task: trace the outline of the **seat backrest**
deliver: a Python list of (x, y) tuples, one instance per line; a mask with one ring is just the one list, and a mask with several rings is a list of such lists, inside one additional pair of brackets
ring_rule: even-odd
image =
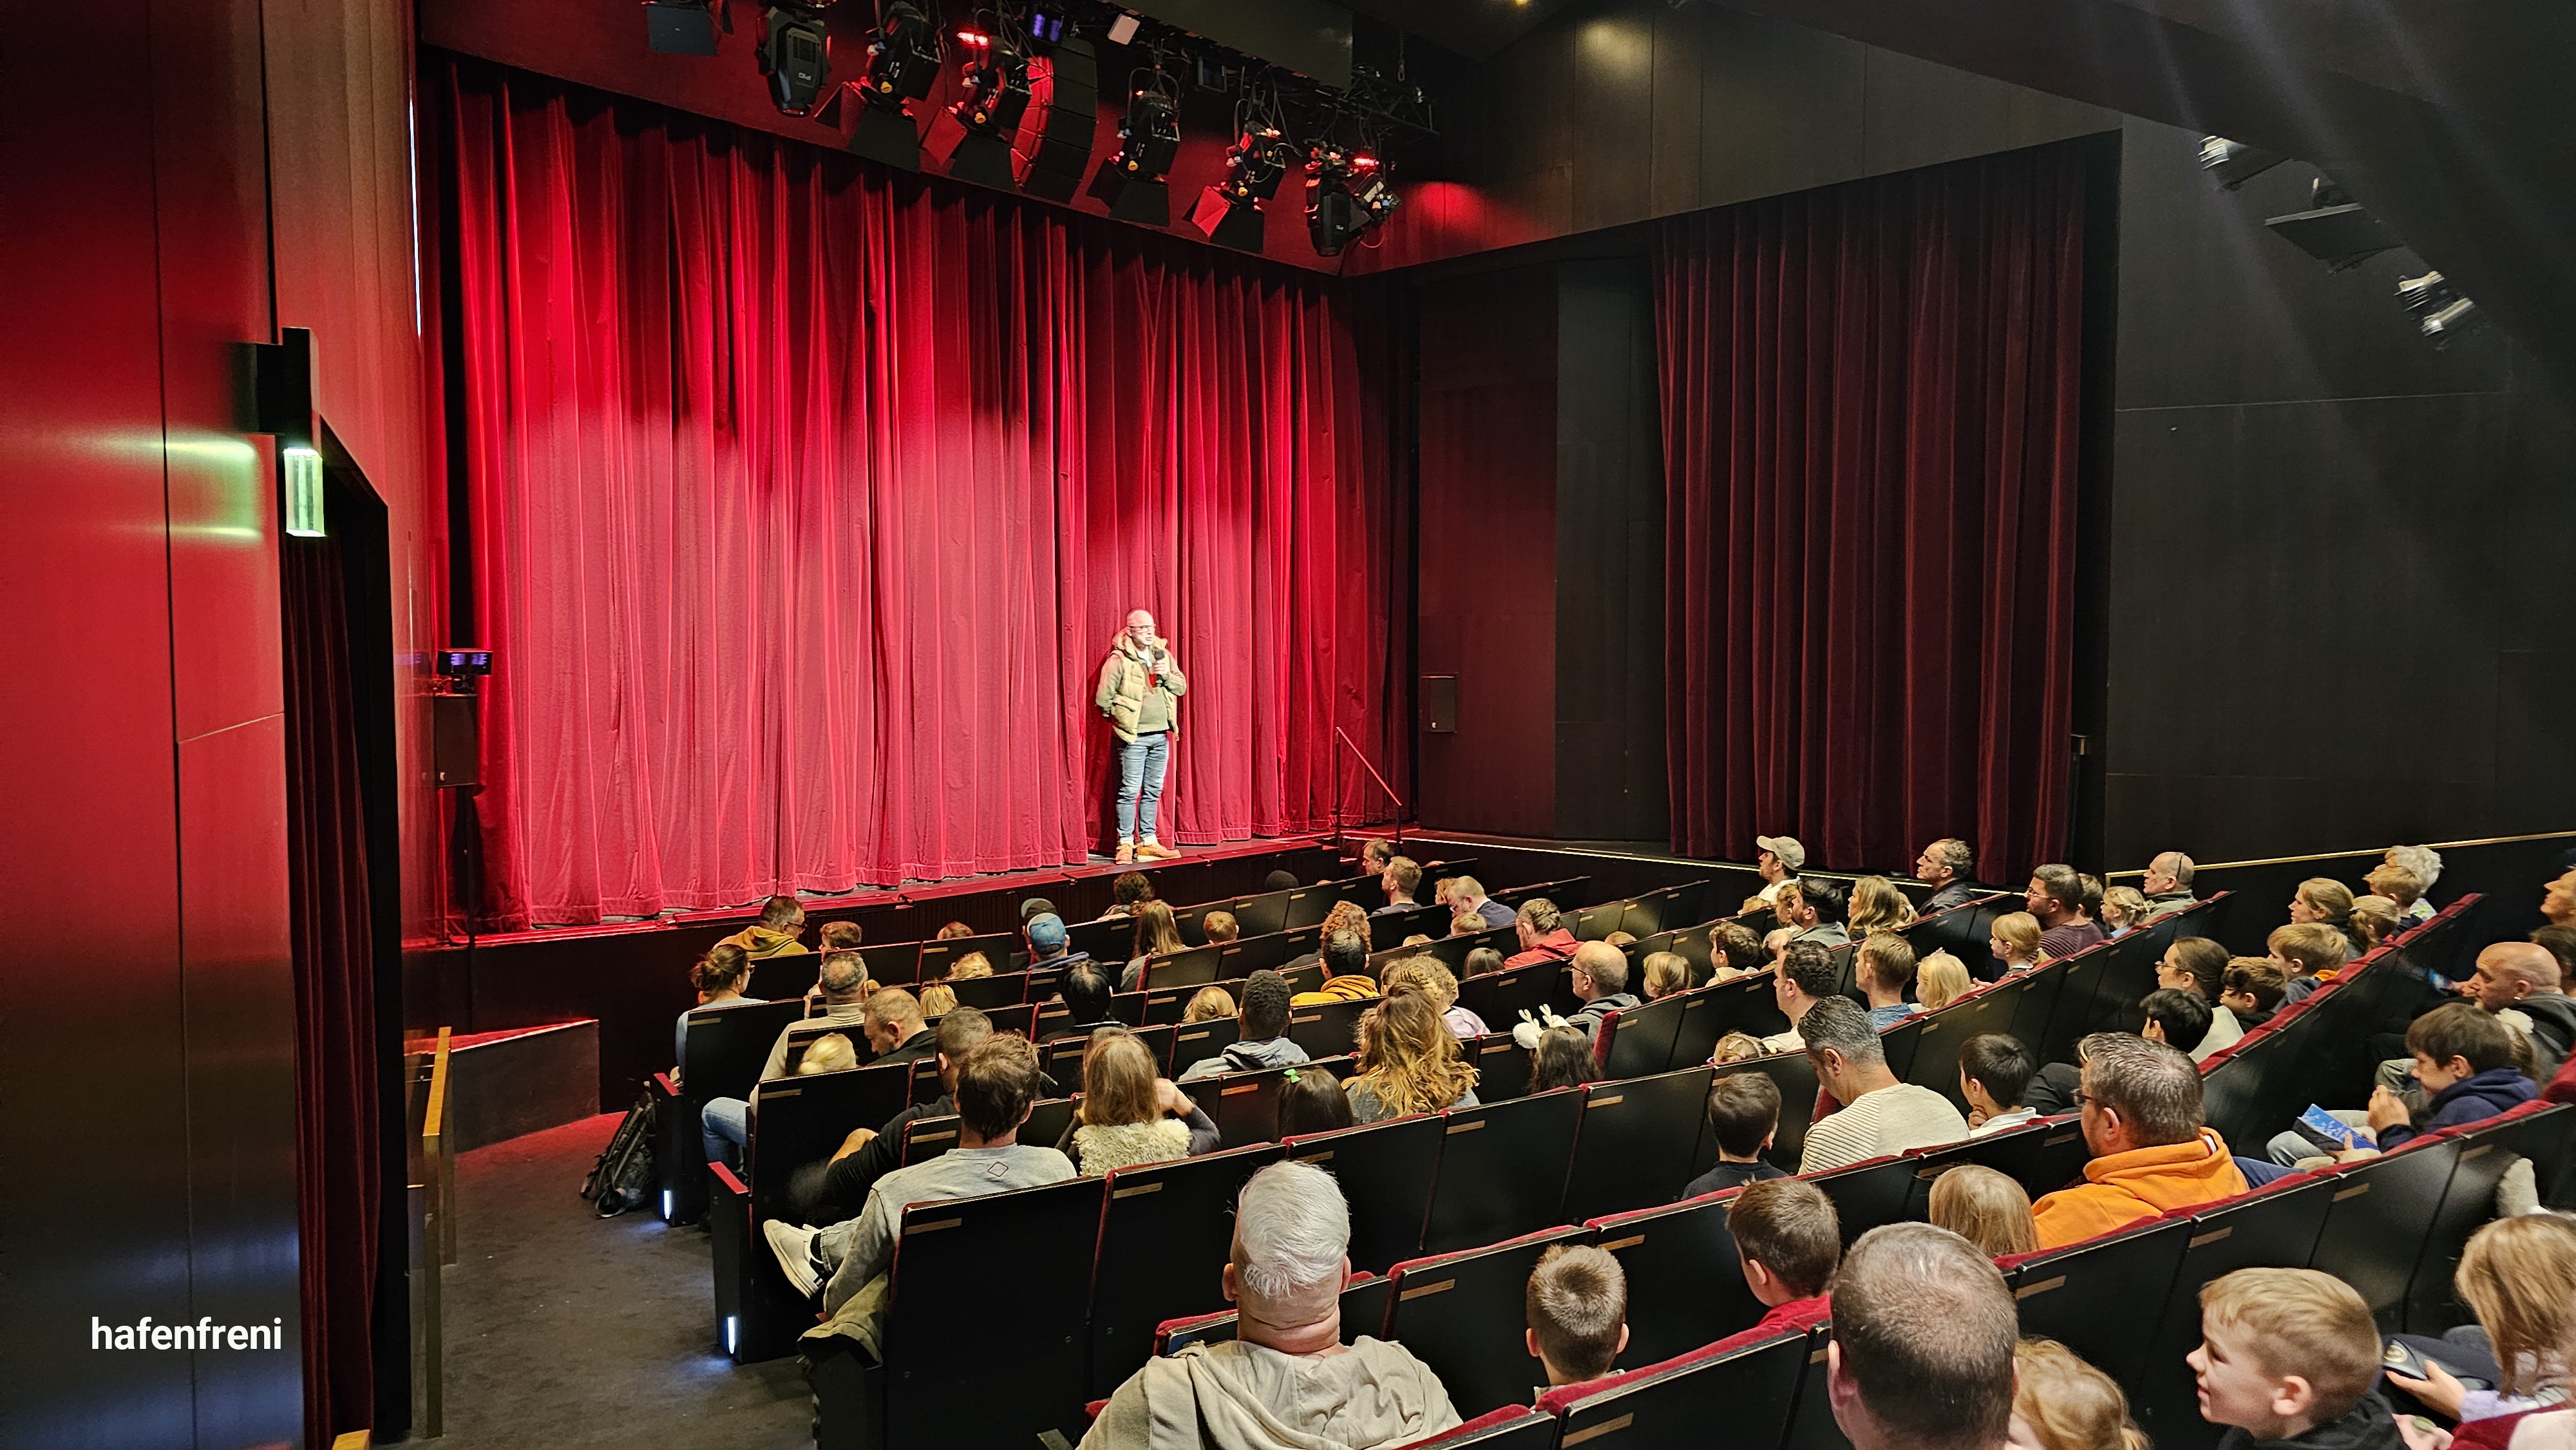
[(1782, 1332), (1741, 1345), (1713, 1344), (1663, 1364), (1650, 1364), (1632, 1374), (1614, 1377), (1605, 1389), (1573, 1399), (1560, 1413), (1559, 1444), (1597, 1443), (1612, 1450), (1699, 1450), (1713, 1443), (1767, 1448), (1779, 1445), (1788, 1428), (1800, 1381), (1807, 1370), (1807, 1335)]
[(1599, 1049), (1605, 1077), (1616, 1079), (1642, 1077), (1686, 1064), (1672, 1062), (1673, 1041), (1686, 1005), (1679, 994), (1630, 1008), (1618, 1009), (1601, 1025)]
[(2055, 975), (2044, 968), (2022, 978), (1993, 985), (1937, 1011), (1919, 1015), (1917, 1031), (1908, 1066), (1901, 1080), (1942, 1093), (1964, 1111), (1967, 1106), (1959, 1085), (1959, 1056), (1961, 1045), (1972, 1037), (1992, 1033), (2008, 1033), (2025, 1000), (2034, 993), (2044, 995), (2055, 988)]
[(1148, 960), (1144, 983), (1148, 989), (1206, 985), (1218, 980), (1224, 947), (1203, 945)]
[(1731, 1192), (1592, 1221), (1594, 1242), (1619, 1258), (1627, 1282), (1630, 1353), (1624, 1357), (1639, 1363), (1655, 1363), (1758, 1323), (1766, 1310), (1744, 1279), (1739, 1255), (1726, 1225)]
[(2057, 1338), (2122, 1385), (2135, 1384), (2149, 1353), (2157, 1317), (2171, 1289), (2193, 1228), (2186, 1218), (2152, 1220), (2128, 1230), (2027, 1258), (2006, 1273), (2015, 1296), (2023, 1335)]
[(1625, 898), (1585, 908), (1578, 911), (1560, 907), (1567, 925), (1579, 941), (1598, 941), (1621, 929), (1629, 903)]
[(912, 1166), (944, 1154), (956, 1146), (962, 1120), (957, 1114), (914, 1118), (904, 1124), (899, 1162), (903, 1166)]
[(1488, 891), (1490, 898), (1517, 911), (1521, 905), (1532, 899), (1547, 899), (1562, 912), (1569, 912), (1582, 908), (1589, 900), (1589, 890), (1592, 878), (1588, 876), (1578, 876)]
[[(2410, 1280), (2401, 1327), (2412, 1333), (2436, 1334), (2475, 1317), (2456, 1296), (2454, 1278), (2468, 1238), (2496, 1216), (2495, 1195), (2499, 1184), (2516, 1157), (2510, 1146), (2513, 1125), (2501, 1119), (2445, 1132), (2458, 1140), (2458, 1158), (2439, 1205), (2422, 1226), (2420, 1246)], [(2556, 1134), (2567, 1134), (2571, 1120), (2558, 1116), (2570, 1110), (2546, 1105), (2523, 1112), (2522, 1117), (2552, 1117)]]
[(1312, 1057), (1321, 1058), (1349, 1053), (1354, 1050), (1357, 1024), (1361, 1016), (1376, 1007), (1378, 998), (1328, 1002), (1291, 1007), (1288, 1037)]
[(1196, 1023), (1175, 1025), (1172, 1029), (1171, 1050), (1166, 1062), (1166, 1075), (1175, 1078), (1200, 1061), (1219, 1056), (1240, 1038), (1239, 1018), (1228, 1017)]
[(1712, 1078), (1711, 1068), (1703, 1064), (1653, 1076), (1596, 1082), (1587, 1086), (1561, 1216), (1575, 1222), (1673, 1200), (1688, 1182)]
[(1257, 970), (1275, 970), (1296, 953), (1291, 952), (1292, 940), (1289, 934), (1283, 932), (1257, 937), (1245, 936), (1217, 947), (1218, 963), (1214, 980), (1244, 979)]
[(1457, 1428), (1424, 1441), (1415, 1442), (1411, 1450), (1450, 1450), (1454, 1447), (1474, 1446), (1479, 1450), (1550, 1450), (1558, 1444), (1558, 1422), (1555, 1416), (1542, 1414), (1525, 1407), (1510, 1406), (1461, 1423)]
[(1420, 934), (1438, 939), (1446, 936), (1453, 915), (1446, 908), (1435, 905), (1421, 905), (1399, 911), (1372, 913), (1369, 924), (1369, 939), (1372, 952), (1399, 948), (1407, 936)]
[(1528, 1400), (1532, 1386), (1544, 1382), (1544, 1371), (1524, 1345), (1526, 1287), (1532, 1269), (1549, 1245), (1585, 1239), (1585, 1229), (1560, 1227), (1473, 1250), (1398, 1263), (1392, 1274), (1394, 1303), (1387, 1334), (1432, 1368), (1461, 1416), (1473, 1417), (1502, 1405)]
[(793, 1170), (807, 1163), (821, 1160), (837, 1149), (855, 1126), (880, 1127), (907, 1106), (910, 1063), (899, 1063), (769, 1081), (755, 1091), (748, 1160), (755, 1207), (761, 1217), (775, 1217)]
[(975, 1007), (990, 1012), (1000, 1008), (1018, 1005), (1028, 1000), (1031, 974), (1024, 971), (983, 977), (974, 977), (952, 981), (950, 985), (958, 1005)]
[(925, 944), (917, 940), (876, 944), (864, 944), (859, 948), (868, 978), (882, 986), (910, 986), (918, 980), (920, 957)]
[[(1548, 961), (1462, 979), (1457, 1000), (1495, 1030), (1507, 1032), (1525, 1010), (1534, 1016), (1560, 996), (1558, 983), (1565, 975), (1562, 962)], [(1570, 989), (1561, 994), (1570, 999)]]
[(720, 1097), (748, 1099), (772, 1046), (787, 1027), (803, 1017), (802, 999), (792, 999), (692, 1011), (685, 1047), (686, 1060), (681, 1063), (683, 1092), (689, 1099), (701, 1103)]
[(1498, 1102), (1527, 1095), (1533, 1065), (1529, 1051), (1521, 1047), (1508, 1030), (1499, 1030), (1461, 1043), (1462, 1052), (1480, 1074), (1476, 1089), (1480, 1102)]
[(2072, 1115), (2057, 1120), (2041, 1119), (1959, 1143), (1918, 1150), (1908, 1157), (1914, 1169), (1902, 1219), (1927, 1219), (1930, 1184), (1945, 1170), (1963, 1163), (1990, 1167), (2019, 1183), (2033, 1201), (2076, 1180), (2090, 1155), (2078, 1121)]
[(2309, 1266), (2341, 1278), (2362, 1295), (2385, 1332), (2401, 1327), (2404, 1305), (2426, 1226), (2437, 1217), (2460, 1154), (2460, 1141), (2438, 1135), (2333, 1171), (2327, 1213)]
[(1277, 1144), (1260, 1144), (1198, 1157), (1121, 1169), (1109, 1174), (1106, 1207), (1099, 1228), (1091, 1294), (1090, 1394), (1107, 1397), (1151, 1356), (1156, 1326), (1165, 1320), (1221, 1310), (1226, 1304), (1221, 1278), (1231, 1250), (1235, 1202), (1249, 1176), (1282, 1156)]
[(1443, 1121), (1438, 1115), (1419, 1115), (1290, 1139), (1284, 1146), (1290, 1160), (1314, 1164), (1334, 1174), (1342, 1188), (1351, 1218), (1350, 1257), (1354, 1269), (1379, 1274), (1419, 1252), (1441, 1153)]
[(1039, 1046), (1041, 1071), (1069, 1092), (1079, 1092), (1082, 1080), (1082, 1064), (1090, 1042), (1086, 1035), (1058, 1039)]
[[(1721, 1077), (1744, 1071), (1759, 1071), (1772, 1078), (1780, 1094), (1782, 1107), (1770, 1160), (1794, 1169), (1800, 1161), (1818, 1090), (1818, 1083), (1813, 1064), (1803, 1051), (1789, 1051), (1744, 1061), (1715, 1065), (1712, 1077)], [(1715, 1161), (1713, 1129), (1702, 1132), (1699, 1152), (1695, 1155), (1693, 1177)]]
[(1884, 1059), (1889, 1071), (1901, 1081), (1906, 1079), (1912, 1068), (1925, 1023), (1924, 1015), (1917, 1012), (1879, 1030), (1879, 1039)]
[(1841, 1234), (1846, 1247), (1872, 1228), (1904, 1220), (1919, 1163), (1907, 1157), (1893, 1156), (1808, 1175), (1806, 1179), (1833, 1201)]
[[(967, 955), (979, 953), (985, 956), (995, 973), (1009, 972), (1025, 954), (1025, 944), (1016, 933), (1002, 933), (919, 943), (915, 976), (904, 980), (926, 982), (946, 979), (955, 961)], [(863, 946), (862, 951), (874, 965), (871, 949)], [(879, 978), (890, 983), (892, 978)]]
[(2221, 1428), (2208, 1425), (2199, 1412), (2195, 1381), (2184, 1357), (2201, 1342), (2200, 1288), (2234, 1270), (2253, 1267), (2300, 1268), (2309, 1265), (2333, 1187), (2325, 1175), (2298, 1175), (2184, 1216), (2191, 1225), (2168, 1297), (2158, 1317), (2137, 1379), (2130, 1382), (2133, 1408), (2159, 1448), (2207, 1450), (2216, 1444)]
[(1426, 1221), (1424, 1252), (1438, 1254), (1501, 1241), (1559, 1223), (1565, 1182), (1584, 1101), (1583, 1091), (1567, 1087), (1502, 1103), (1445, 1112), (1440, 1164)]
[(1786, 1030), (1789, 1020), (1777, 1004), (1772, 974), (1764, 973), (1707, 985), (1686, 994), (1670, 1060), (1677, 1066), (1710, 1059), (1719, 1040), (1729, 1032), (1744, 1032), (1764, 1037)]
[[(1219, 1124), (1222, 1147), (1230, 1148), (1275, 1141), (1277, 1133), (1277, 1098), (1289, 1072), (1316, 1069), (1335, 1070), (1336, 1061), (1320, 1059), (1309, 1064), (1223, 1074), (1197, 1079), (1180, 1086)], [(1339, 1065), (1347, 1065), (1347, 1057), (1339, 1060)]]
[[(980, 1198), (916, 1204), (905, 1208), (892, 1268), (884, 1335), (884, 1445), (1029, 1443), (1043, 1430), (1079, 1421), (1087, 1387), (1084, 1347), (1092, 1265), (1089, 1253), (1028, 1253), (1028, 1244), (1077, 1245), (1096, 1240), (1108, 1180), (1078, 1177), (1062, 1183)], [(994, 1362), (1013, 1366), (1008, 1375), (991, 1374)], [(976, 1345), (975, 1354), (959, 1354), (960, 1345)]]
[(1827, 1357), (1832, 1332), (1829, 1319), (1812, 1326), (1803, 1344), (1805, 1365), (1798, 1384), (1787, 1430), (1780, 1442), (1782, 1450), (1851, 1450), (1851, 1444), (1833, 1418), (1828, 1390)]

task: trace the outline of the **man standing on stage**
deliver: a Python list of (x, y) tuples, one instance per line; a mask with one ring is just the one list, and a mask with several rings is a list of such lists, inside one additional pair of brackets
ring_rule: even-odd
[(1157, 840), (1157, 813), (1168, 764), (1169, 742), (1176, 732), (1177, 701), (1187, 690), (1186, 680), (1146, 610), (1130, 612), (1102, 668), (1094, 704), (1111, 722), (1118, 741), (1117, 862), (1170, 858), (1180, 854)]

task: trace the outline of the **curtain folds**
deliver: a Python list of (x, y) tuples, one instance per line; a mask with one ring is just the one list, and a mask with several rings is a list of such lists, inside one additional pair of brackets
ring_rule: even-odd
[(1332, 810), (1336, 724), (1386, 762), (1404, 760), (1410, 728), (1399, 614), (1409, 607), (1409, 466), (1382, 399), (1405, 380), (1390, 288), (1302, 275), (1033, 205), (864, 167), (848, 157), (456, 59), (439, 72), (450, 154), (447, 197), (459, 387), (449, 404), (472, 525), (478, 627), (499, 661), (484, 706), (487, 920), (502, 928), (735, 905), (784, 887), (814, 891), (1075, 862), (1109, 842), (1111, 738), (1090, 704), (1096, 669), (1128, 608), (1151, 608), (1191, 678), (1164, 805), (1165, 839), (1201, 844), (1316, 828)]
[(2066, 144), (1727, 208), (1662, 224), (1655, 261), (1668, 526), (1667, 686), (1674, 846), (1686, 854), (1750, 858), (1756, 834), (1796, 835), (1821, 867), (1904, 868), (1927, 841), (1955, 834), (1975, 846), (1982, 879), (2006, 882), (2064, 850), (2069, 801), (2078, 417), (2083, 308), (2084, 154)]

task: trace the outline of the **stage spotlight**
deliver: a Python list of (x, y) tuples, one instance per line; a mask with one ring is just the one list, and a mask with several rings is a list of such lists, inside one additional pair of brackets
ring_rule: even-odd
[(2474, 302), (2456, 291), (2438, 271), (2430, 271), (2420, 277), (2401, 279), (2397, 285), (2398, 296), (2417, 318), (2420, 333), (2438, 347), (2445, 347), (2454, 338), (2484, 322)]
[(1176, 99), (1170, 78), (1157, 70), (1145, 73), (1132, 93), (1120, 126), (1121, 145), (1094, 177), (1090, 194), (1107, 204), (1113, 218), (1159, 227), (1169, 226), (1169, 200), (1166, 179), (1181, 144)]
[(1002, 36), (966, 28), (956, 34), (967, 55), (961, 70), (962, 95), (934, 125), (928, 147), (952, 177), (1007, 190), (1018, 189), (1013, 144), (1032, 97), (1029, 62)]
[(1049, 5), (1039, 5), (1032, 8), (1026, 15), (1026, 28), (1031, 47), (1041, 53), (1062, 42), (1070, 32), (1066, 12), (1060, 7)]
[(784, 114), (800, 117), (811, 115), (824, 96), (829, 75), (828, 38), (821, 11), (779, 3), (768, 8), (765, 34), (755, 50), (759, 69), (768, 80), (772, 103)]
[(655, 53), (712, 56), (717, 55), (717, 23), (711, 0), (646, 0), (644, 7), (647, 20), (649, 49)]
[(1318, 255), (1332, 257), (1384, 220), (1397, 207), (1399, 199), (1386, 178), (1379, 160), (1371, 151), (1346, 152), (1328, 143), (1320, 143), (1312, 150), (1308, 164), (1308, 221), (1311, 241)]
[(2218, 136), (2207, 136), (2202, 139), (2199, 153), (2201, 168), (2219, 182), (2223, 190), (2234, 191), (2247, 181), (2289, 159), (2284, 154), (2250, 146)]
[(868, 47), (868, 58), (858, 89), (865, 103), (847, 146), (851, 152), (908, 170), (919, 170), (919, 135), (904, 103), (926, 98), (936, 81), (941, 57), (936, 33), (920, 8), (910, 0), (890, 0), (881, 7), (878, 25)]
[(2402, 239), (2330, 181), (2320, 177), (2313, 182), (2310, 210), (2267, 219), (2265, 226), (2328, 264), (2331, 271), (2342, 271), (2370, 257), (2403, 244)]
[(1191, 215), (1192, 224), (1215, 243), (1257, 253), (1263, 249), (1266, 225), (1261, 203), (1274, 197), (1294, 154), (1275, 125), (1245, 125), (1227, 156), (1227, 176), (1221, 183), (1206, 188)]

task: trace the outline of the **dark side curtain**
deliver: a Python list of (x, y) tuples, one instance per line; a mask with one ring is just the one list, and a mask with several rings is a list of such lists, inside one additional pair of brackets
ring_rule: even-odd
[(446, 141), (459, 396), (451, 401), (469, 507), (480, 640), (499, 652), (484, 714), (486, 863), (495, 926), (736, 905), (782, 887), (812, 891), (1075, 862), (1109, 843), (1111, 736), (1090, 705), (1097, 670), (1128, 608), (1151, 608), (1190, 678), (1164, 806), (1164, 840), (1206, 844), (1315, 828), (1330, 817), (1337, 725), (1386, 765), (1406, 759), (1410, 522), (1391, 285), (1342, 283), (461, 59), (435, 68)]
[(1906, 868), (1926, 841), (1955, 834), (1975, 846), (1983, 879), (2008, 882), (2063, 851), (2068, 807), (2085, 157), (2071, 145), (2014, 153), (1728, 208), (1663, 223), (1655, 260), (1668, 513), (1668, 713), (1674, 846), (1687, 854), (1750, 858), (1756, 834), (1796, 835), (1819, 866)]
[(288, 739), (290, 886), (297, 1021), (298, 1187), (307, 1444), (325, 1446), (339, 1433), (374, 1425), (375, 1365), (372, 1339), (381, 1199), (380, 1093), (364, 791), (341, 557), (336, 540), (289, 538), (280, 543)]

